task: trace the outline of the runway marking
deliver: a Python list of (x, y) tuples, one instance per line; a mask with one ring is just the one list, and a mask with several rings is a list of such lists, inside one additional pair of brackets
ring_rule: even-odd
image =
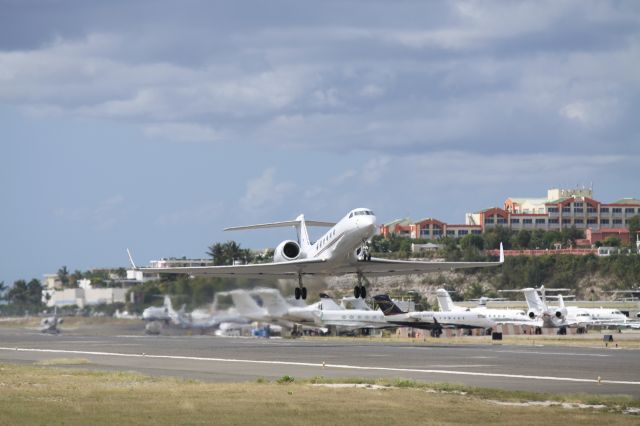
[(608, 357), (611, 355), (605, 354), (588, 354), (569, 352), (549, 352), (535, 351), (513, 350), (499, 350), (494, 352), (503, 353), (528, 354), (545, 355), (550, 355), (573, 356)]
[(352, 370), (387, 371), (394, 372), (408, 372), (434, 374), (442, 374), (466, 376), (494, 377), (505, 378), (539, 380), (567, 382), (616, 384), (631, 385), (640, 385), (640, 381), (605, 380), (563, 377), (526, 375), (498, 373), (472, 372), (448, 370), (385, 367), (346, 365), (342, 364), (329, 364), (288, 361), (275, 361), (220, 358), (171, 355), (161, 355), (90, 351), (51, 349), (19, 348), (0, 347), (1, 351), (73, 354), (136, 358), (165, 359), (199, 361), (272, 365), (298, 366)]

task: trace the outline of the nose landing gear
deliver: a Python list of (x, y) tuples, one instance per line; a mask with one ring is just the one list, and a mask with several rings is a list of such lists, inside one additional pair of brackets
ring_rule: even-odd
[(371, 259), (371, 255), (369, 251), (369, 247), (366, 241), (363, 241), (361, 247), (357, 249), (357, 257), (359, 261), (370, 261)]

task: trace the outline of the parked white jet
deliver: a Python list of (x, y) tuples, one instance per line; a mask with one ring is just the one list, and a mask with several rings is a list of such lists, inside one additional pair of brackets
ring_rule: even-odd
[[(290, 277), (298, 277), (298, 286), (295, 291), (296, 299), (306, 299), (307, 291), (303, 284), (303, 276), (311, 275), (330, 276), (349, 274), (357, 274), (357, 284), (354, 288), (354, 296), (365, 298), (367, 290), (362, 283), (364, 276), (382, 276), (423, 273), (456, 269), (495, 266), (503, 263), (504, 257), (501, 244), (500, 262), (439, 262), (409, 261), (372, 258), (369, 252), (367, 241), (376, 233), (376, 218), (373, 212), (366, 208), (357, 208), (348, 213), (336, 223), (306, 220), (302, 214), (294, 220), (290, 221), (226, 228), (227, 231), (294, 226), (297, 232), (297, 241), (285, 240), (278, 245), (274, 254), (274, 262), (262, 264), (190, 267), (156, 268), (137, 268), (129, 255), (133, 267), (144, 272), (188, 274), (194, 276)], [(314, 226), (329, 227), (328, 231), (315, 242), (311, 243), (306, 226)]]
[(301, 325), (303, 329), (309, 328), (315, 331), (327, 332), (316, 325), (314, 319), (310, 325), (309, 318), (316, 315), (312, 312), (318, 312), (317, 306), (312, 305), (308, 312), (304, 312), (306, 308), (298, 307), (291, 307), (284, 313), (279, 306), (274, 310), (272, 303), (273, 300), (268, 298), (268, 293), (263, 293), (259, 296), (267, 295), (262, 299), (265, 306), (260, 306), (248, 291), (240, 289), (229, 292), (233, 301), (235, 307), (239, 314), (253, 321), (274, 324), (293, 330), (298, 329), (297, 324)]
[(323, 309), (321, 301), (313, 304), (302, 307), (290, 305), (277, 289), (265, 288), (260, 288), (252, 291), (260, 297), (263, 302), (263, 306), (267, 309), (268, 313), (271, 317), (301, 324), (316, 324), (316, 320), (318, 316), (318, 312)]
[(432, 330), (432, 335), (438, 337), (441, 333), (443, 328), (457, 328), (470, 329), (474, 328), (493, 329), (495, 328), (496, 323), (481, 313), (465, 311), (446, 312), (432, 311), (426, 311), (404, 312), (386, 295), (375, 295), (374, 299), (383, 312), (388, 322), (399, 326), (425, 329)]
[(58, 325), (63, 323), (63, 318), (59, 318), (57, 314), (57, 306), (54, 307), (54, 312), (53, 316), (44, 318), (41, 320), (40, 327), (40, 332), (45, 333), (57, 334), (61, 331), (58, 329)]
[(454, 304), (448, 292), (444, 289), (438, 289), (436, 293), (439, 306), (442, 312), (472, 312), (481, 313), (498, 324), (506, 324), (525, 325), (540, 326), (539, 321), (535, 321), (529, 318), (524, 311), (516, 309), (500, 309), (488, 308), (484, 305), (472, 308), (468, 308), (460, 306)]
[(167, 323), (172, 322), (177, 323), (178, 312), (173, 309), (171, 301), (169, 296), (165, 294), (163, 306), (159, 307), (152, 306), (145, 309), (142, 314), (142, 319), (146, 321), (159, 321)]
[[(533, 320), (536, 319), (542, 319), (542, 327), (553, 328), (560, 328), (578, 325), (578, 321), (567, 319), (567, 309), (563, 307), (549, 307), (540, 297), (536, 288), (526, 288), (521, 291), (523, 291), (528, 307), (528, 317)], [(590, 319), (585, 317), (586, 322)]]
[(629, 318), (618, 309), (604, 308), (582, 308), (575, 306), (565, 306), (562, 295), (558, 295), (558, 299), (559, 307), (567, 310), (567, 318), (570, 320), (574, 319), (579, 323), (595, 327), (608, 327), (619, 328), (623, 327), (640, 328), (640, 322), (632, 320)]

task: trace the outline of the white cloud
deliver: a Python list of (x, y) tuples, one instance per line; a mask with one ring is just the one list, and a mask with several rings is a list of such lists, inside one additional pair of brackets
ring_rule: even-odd
[(564, 106), (560, 111), (562, 115), (569, 119), (584, 123), (586, 124), (589, 121), (588, 118), (585, 104), (581, 102), (574, 102)]
[(284, 199), (292, 193), (296, 187), (293, 183), (287, 182), (280, 182), (276, 181), (274, 168), (269, 168), (264, 171), (262, 175), (247, 182), (245, 195), (241, 199), (242, 206), (248, 210), (254, 210), (275, 207), (284, 201)]

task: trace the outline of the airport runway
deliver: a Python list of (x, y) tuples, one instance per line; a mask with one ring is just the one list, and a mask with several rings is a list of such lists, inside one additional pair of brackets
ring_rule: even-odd
[(107, 333), (103, 327), (98, 334), (85, 329), (51, 336), (22, 328), (0, 328), (0, 362), (23, 363), (58, 358), (86, 358), (90, 364), (77, 367), (110, 370), (131, 370), (153, 375), (173, 376), (223, 382), (253, 381), (259, 378), (275, 379), (287, 375), (295, 377), (362, 377), (407, 378), (432, 382), (443, 382), (504, 389), (562, 393), (626, 394), (640, 399), (640, 350), (545, 346), (472, 345), (424, 345), (371, 343), (346, 339), (341, 341), (235, 338), (207, 336), (146, 336), (129, 329), (113, 327)]

